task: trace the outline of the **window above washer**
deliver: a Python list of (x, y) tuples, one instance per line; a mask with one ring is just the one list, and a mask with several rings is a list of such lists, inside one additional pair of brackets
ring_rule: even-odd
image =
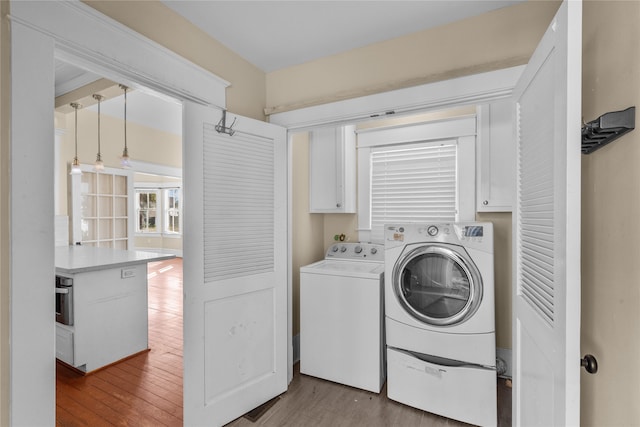
[(363, 131), (358, 131), (358, 210), (359, 240), (384, 243), (384, 224), (403, 222), (451, 222), (475, 219), (475, 147), (476, 119), (474, 115), (460, 118), (417, 124)]

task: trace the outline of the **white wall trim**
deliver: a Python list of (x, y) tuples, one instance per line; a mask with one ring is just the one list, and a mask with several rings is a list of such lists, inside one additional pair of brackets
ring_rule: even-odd
[(56, 57), (79, 66), (114, 81), (135, 87), (142, 86), (183, 100), (187, 99), (196, 103), (225, 108), (225, 91), (230, 83), (178, 55), (172, 51), (145, 37), (78, 0), (41, 2), (19, 1), (11, 1), (10, 19), (54, 38), (56, 42)]
[(136, 247), (135, 250), (140, 251), (150, 252), (157, 253), (174, 255), (177, 257), (182, 258), (183, 256), (183, 251), (178, 249), (161, 248), (153, 247)]
[(341, 101), (270, 115), (270, 122), (283, 126), (290, 130), (302, 130), (323, 125), (351, 123), (366, 120), (379, 116), (384, 116), (389, 112), (396, 114), (405, 114), (465, 105), (479, 104), (509, 97), (525, 66), (519, 66), (402, 89)]
[(135, 160), (131, 160), (131, 170), (136, 173), (148, 174), (164, 176), (179, 178), (182, 178), (182, 168), (179, 168), (165, 165), (148, 162), (139, 161)]

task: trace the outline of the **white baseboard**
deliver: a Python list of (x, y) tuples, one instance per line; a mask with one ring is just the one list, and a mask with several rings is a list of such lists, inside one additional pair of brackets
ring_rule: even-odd
[(498, 363), (502, 360), (505, 364), (506, 368), (505, 372), (499, 373), (498, 376), (504, 378), (512, 378), (512, 349), (496, 348), (496, 355), (498, 359)]
[(141, 247), (136, 247), (135, 250), (142, 251), (159, 253), (164, 254), (169, 254), (174, 255), (181, 258), (183, 255), (183, 251), (178, 249), (153, 248), (153, 247), (149, 248)]

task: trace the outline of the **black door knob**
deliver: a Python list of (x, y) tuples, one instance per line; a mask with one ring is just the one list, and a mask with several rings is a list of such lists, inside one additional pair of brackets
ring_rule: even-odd
[(586, 354), (581, 360), (581, 366), (585, 368), (587, 372), (591, 374), (595, 374), (597, 372), (598, 368), (598, 364), (596, 359), (593, 355), (589, 354)]

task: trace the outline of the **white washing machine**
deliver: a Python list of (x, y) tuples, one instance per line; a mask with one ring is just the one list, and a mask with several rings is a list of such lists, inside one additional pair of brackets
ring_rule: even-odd
[(329, 247), (324, 260), (300, 268), (300, 373), (309, 375), (374, 392), (379, 393), (385, 380), (384, 308), (383, 304), (384, 282), (384, 245), (360, 243), (339, 243)]
[(492, 223), (470, 223), (394, 224), (385, 226), (385, 294), (388, 398), (399, 402), (453, 419), (477, 425), (497, 425), (497, 389), (495, 339), (493, 228)]

